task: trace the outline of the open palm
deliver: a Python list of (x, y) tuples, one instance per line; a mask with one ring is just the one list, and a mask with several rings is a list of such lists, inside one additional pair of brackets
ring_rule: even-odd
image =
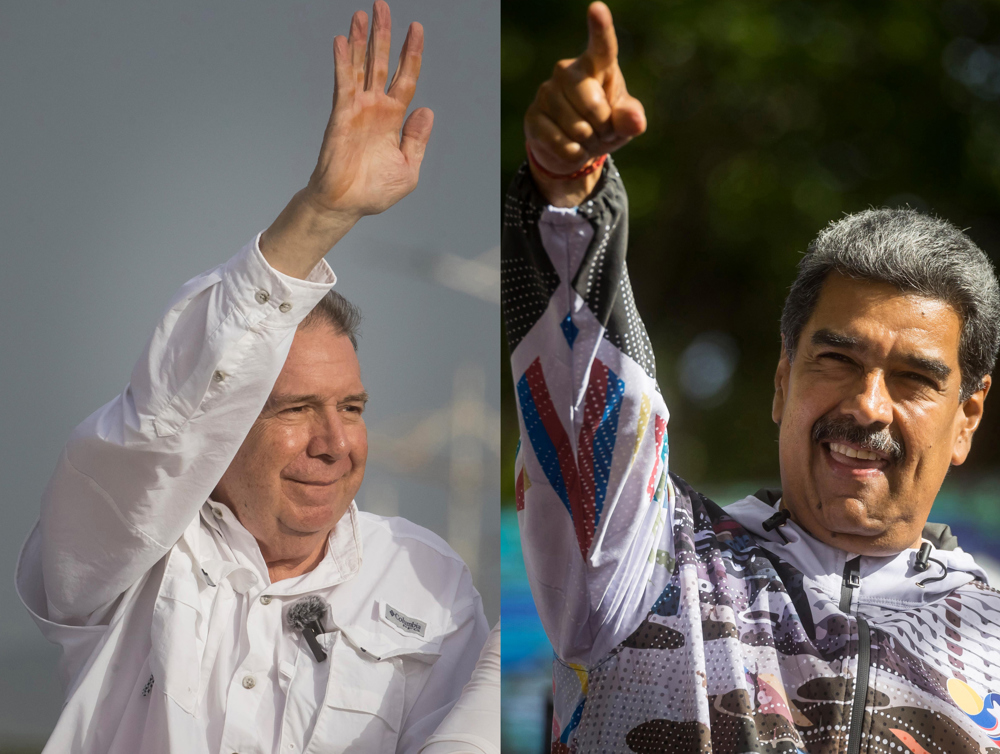
[(317, 164), (308, 184), (309, 197), (319, 208), (360, 217), (382, 212), (411, 191), (417, 184), (420, 166), (433, 123), (433, 113), (427, 108), (419, 108), (403, 121), (414, 94), (420, 71), (423, 45), (423, 29), (419, 23), (411, 24), (404, 42), (396, 72), (386, 91), (391, 30), (390, 12), (385, 2), (379, 0), (374, 4), (371, 34), (366, 43), (368, 17), (362, 10), (354, 13), (348, 38), (337, 36), (334, 40), (335, 77), (334, 103)]

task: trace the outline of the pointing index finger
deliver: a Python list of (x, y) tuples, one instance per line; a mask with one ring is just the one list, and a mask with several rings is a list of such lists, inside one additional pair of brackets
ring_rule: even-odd
[(608, 68), (615, 63), (618, 53), (618, 45), (612, 18), (610, 10), (604, 2), (592, 2), (588, 9), (587, 15), (588, 27), (588, 43), (587, 54), (591, 60), (596, 71)]

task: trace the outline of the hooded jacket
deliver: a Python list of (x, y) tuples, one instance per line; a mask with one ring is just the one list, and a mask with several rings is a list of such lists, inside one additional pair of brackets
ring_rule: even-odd
[(889, 557), (863, 557), (828, 546), (777, 513), (778, 496), (763, 491), (722, 509), (668, 471), (667, 409), (656, 382), (653, 351), (635, 307), (625, 263), (628, 202), (617, 170), (610, 159), (596, 191), (582, 206), (567, 210), (548, 206), (523, 166), (505, 199), (502, 246), (502, 296), (520, 423), (515, 489), (525, 564), (540, 617), (555, 651), (553, 752), (775, 752), (913, 754), (1000, 753), (1000, 597), (970, 555), (961, 551), (944, 526), (924, 529), (930, 561), (910, 549)]

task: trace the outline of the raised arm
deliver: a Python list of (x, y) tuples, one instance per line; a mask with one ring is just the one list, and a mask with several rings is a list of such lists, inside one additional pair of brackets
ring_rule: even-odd
[(383, 212), (413, 190), (418, 180), (420, 167), (433, 124), (433, 112), (425, 107), (416, 110), (403, 122), (419, 77), (423, 48), (423, 29), (419, 23), (411, 23), (404, 41), (395, 75), (387, 90), (391, 19), (386, 2), (379, 0), (374, 5), (370, 40), (366, 43), (368, 18), (361, 10), (353, 15), (349, 36), (334, 37), (335, 85), (332, 110), (315, 170), (305, 188), (300, 190), (261, 237), (261, 251), (272, 267), (291, 276), (304, 278), (361, 217)]
[[(424, 107), (404, 119), (419, 75), (423, 28), (414, 23), (408, 31), (395, 77), (386, 92), (390, 22), (388, 8), (381, 0), (375, 4), (370, 42), (366, 43), (368, 19), (364, 12), (354, 14), (349, 36), (334, 39), (335, 96), (316, 168), (305, 189), (299, 191), (266, 232), (227, 263), (188, 282), (173, 299), (123, 393), (83, 422), (72, 434), (43, 499), (39, 526), (24, 555), (40, 559), (50, 620), (69, 623), (101, 620), (93, 615), (138, 581), (177, 541), (217, 484), (262, 408), (286, 358), (297, 325), (336, 281), (322, 257), (361, 217), (383, 211), (414, 189), (434, 116)], [(39, 615), (43, 605), (28, 605)]]
[(573, 178), (567, 177), (584, 170), (603, 155), (614, 152), (645, 131), (647, 119), (641, 102), (628, 94), (618, 62), (618, 43), (610, 11), (603, 2), (593, 2), (587, 10), (588, 44), (586, 51), (577, 58), (560, 60), (555, 65), (552, 77), (541, 85), (526, 113), (524, 123), (527, 149), (532, 158), (529, 163), (532, 176), (541, 193), (552, 206), (565, 208), (578, 206), (592, 193), (601, 174), (598, 170)]
[[(627, 94), (615, 57), (614, 31), (607, 7), (597, 2), (589, 8), (590, 44), (582, 57), (557, 64), (553, 77), (542, 86), (524, 121), (532, 165), (521, 167), (506, 198), (502, 245), (504, 310), (522, 437), (516, 462), (516, 492), (525, 562), (542, 621), (559, 657), (589, 666), (627, 636), (642, 619), (671, 570), (669, 485), (667, 481), (667, 410), (657, 386), (652, 348), (635, 308), (625, 264), (627, 240), (627, 199), (618, 173), (610, 159), (599, 173), (563, 183), (544, 174), (573, 172), (600, 155), (623, 145), (646, 126), (641, 105)], [(580, 206), (559, 211), (558, 205), (574, 202)]]

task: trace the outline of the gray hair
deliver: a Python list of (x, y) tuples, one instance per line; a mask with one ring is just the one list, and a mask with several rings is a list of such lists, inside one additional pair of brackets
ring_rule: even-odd
[(983, 378), (992, 372), (1000, 345), (1000, 290), (994, 269), (988, 257), (966, 234), (947, 221), (908, 208), (901, 209), (872, 209), (844, 217), (825, 228), (811, 244), (799, 264), (799, 272), (786, 300), (781, 320), (781, 331), (789, 358), (793, 360), (800, 334), (815, 308), (822, 287), (829, 273), (834, 270), (848, 277), (888, 283), (905, 292), (911, 292), (948, 302), (962, 318), (959, 358), (961, 377), (960, 401), (964, 402), (983, 386)]
[(360, 309), (349, 301), (342, 295), (331, 289), (320, 300), (299, 325), (300, 330), (319, 324), (325, 324), (333, 328), (338, 335), (346, 335), (350, 340), (356, 352), (358, 349), (359, 329), (362, 317)]

